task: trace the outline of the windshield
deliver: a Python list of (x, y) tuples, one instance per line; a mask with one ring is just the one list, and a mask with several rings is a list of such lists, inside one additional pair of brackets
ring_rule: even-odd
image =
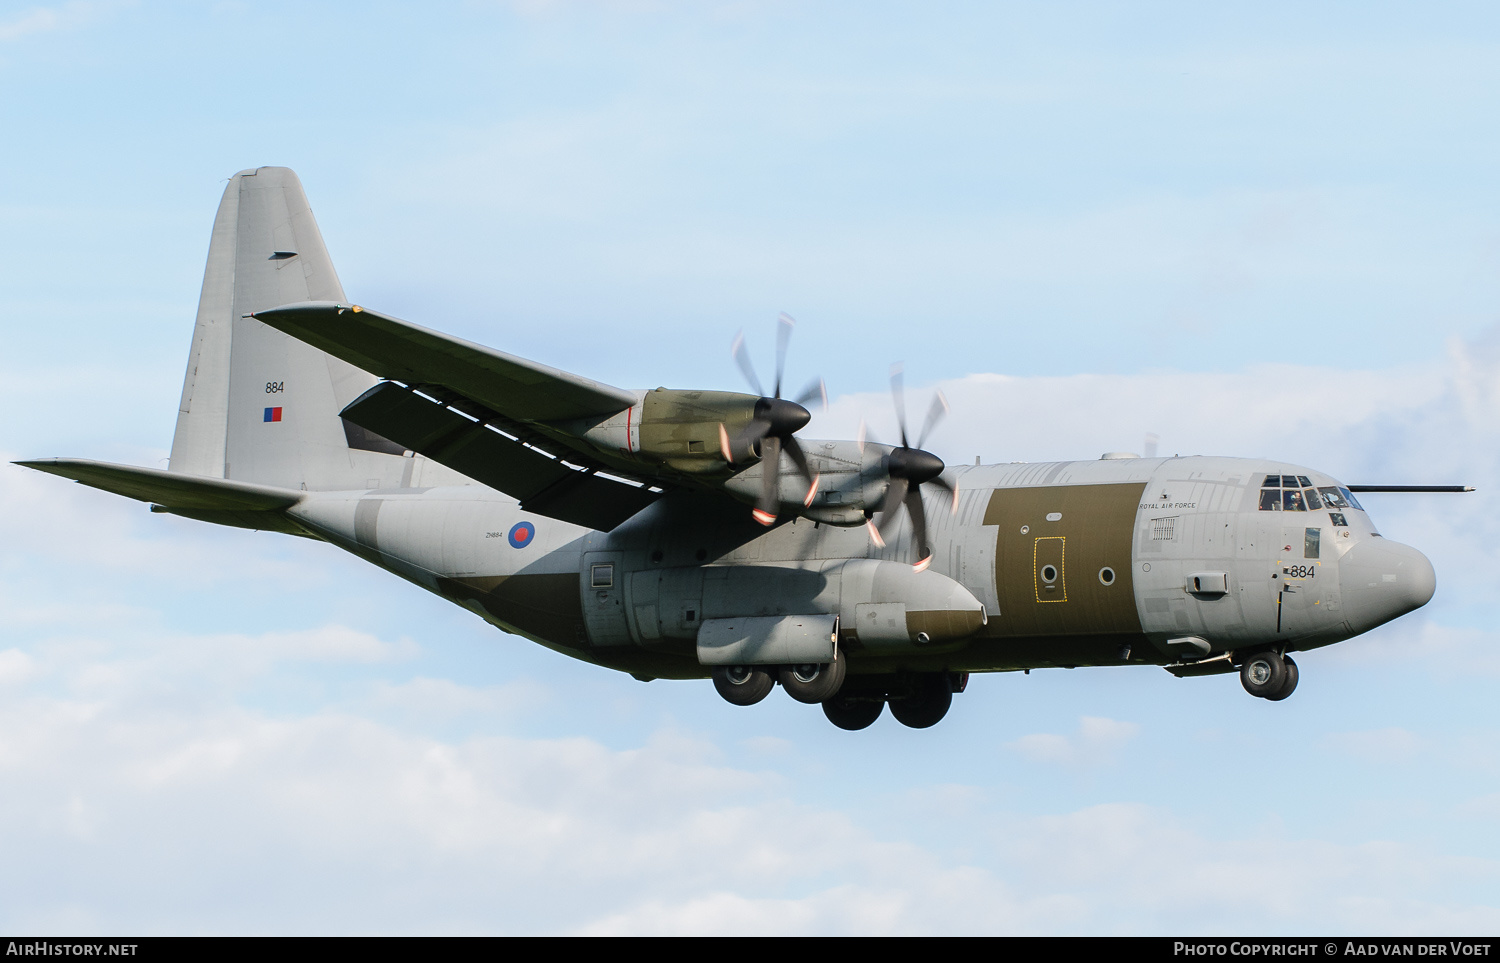
[(1324, 510), (1341, 511), (1351, 509), (1363, 511), (1362, 507), (1346, 486), (1314, 486), (1309, 476), (1272, 474), (1264, 477), (1259, 497), (1259, 511), (1291, 511), (1302, 512)]

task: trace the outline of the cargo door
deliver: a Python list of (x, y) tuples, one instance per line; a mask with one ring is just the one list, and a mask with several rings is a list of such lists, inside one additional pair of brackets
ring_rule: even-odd
[(626, 601), (635, 638), (642, 643), (654, 642), (661, 638), (661, 625), (659, 615), (659, 601), (662, 576), (660, 570), (648, 570), (632, 573), (630, 577), (630, 590)]
[(1065, 562), (1066, 536), (1061, 536), (1036, 537), (1034, 544), (1033, 582), (1036, 601), (1040, 603), (1062, 603), (1067, 601)]
[(622, 564), (622, 552), (590, 552), (584, 554), (580, 581), (583, 613), (588, 638), (594, 646), (626, 645), (631, 642), (624, 603), (624, 585), (626, 576)]

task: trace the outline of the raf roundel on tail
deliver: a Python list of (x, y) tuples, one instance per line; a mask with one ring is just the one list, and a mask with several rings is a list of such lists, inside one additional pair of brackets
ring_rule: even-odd
[(324, 539), (480, 614), (499, 629), (640, 679), (710, 679), (732, 705), (754, 705), (779, 685), (845, 730), (871, 726), (888, 706), (897, 722), (920, 729), (939, 722), (972, 673), (1082, 666), (1160, 666), (1181, 677), (1237, 672), (1249, 694), (1279, 702), (1298, 685), (1294, 652), (1343, 641), (1426, 604), (1436, 587), (1432, 566), (1418, 550), (1382, 538), (1356, 496), (1361, 491), (1454, 491), (1456, 486), (1354, 486), (1297, 464), (1226, 457), (1144, 458), (1115, 453), (1098, 460), (951, 466), (922, 445), (948, 404), (938, 394), (914, 439), (908, 435), (901, 368), (891, 373), (901, 441), (804, 439), (810, 404), (827, 398), (820, 378), (792, 396), (783, 381), (793, 319), (779, 319), (773, 391), (766, 393), (740, 337), (732, 352), (754, 393), (701, 389), (623, 390), (358, 306), (346, 297), (295, 173), (266, 166), (234, 175), (224, 193), (213, 228), (168, 471), (57, 457), (20, 463), (206, 522)]

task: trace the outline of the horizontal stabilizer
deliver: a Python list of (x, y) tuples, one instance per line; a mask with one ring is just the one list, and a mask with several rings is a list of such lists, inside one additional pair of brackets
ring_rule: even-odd
[(174, 511), (197, 512), (235, 512), (278, 511), (296, 505), (303, 493), (250, 483), (81, 459), (52, 458), (14, 462), (15, 464), (72, 479), (82, 484), (127, 497), (155, 504)]
[[(443, 386), (512, 419), (535, 422), (569, 420), (610, 415), (631, 407), (637, 400), (632, 393), (507, 354), (363, 308), (329, 302), (306, 302), (255, 312), (256, 319), (380, 377), (410, 384)], [(399, 441), (397, 437), (381, 430), (380, 434)]]
[(385, 382), (370, 389), (342, 412), (344, 418), (488, 486), (518, 499), (523, 510), (607, 532), (658, 499), (662, 492), (601, 476), (580, 467), (575, 467), (476, 422), (401, 385)]

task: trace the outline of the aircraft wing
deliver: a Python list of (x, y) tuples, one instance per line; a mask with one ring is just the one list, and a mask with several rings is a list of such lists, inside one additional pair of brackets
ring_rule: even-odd
[(586, 464), (575, 464), (469, 418), (402, 385), (387, 381), (368, 390), (342, 412), (347, 419), (519, 500), (521, 509), (603, 531), (611, 530), (661, 496), (662, 489), (599, 473)]
[(303, 302), (254, 313), (256, 319), (380, 377), (413, 385), (440, 385), (511, 419), (528, 422), (550, 422), (610, 415), (635, 405), (633, 393), (425, 328), (368, 309), (331, 302)]

